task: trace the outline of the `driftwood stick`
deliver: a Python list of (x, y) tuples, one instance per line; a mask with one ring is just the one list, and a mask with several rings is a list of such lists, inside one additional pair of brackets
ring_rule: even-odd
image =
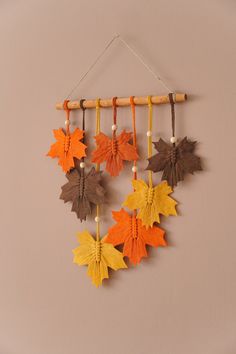
[[(153, 96), (152, 95), (151, 100), (153, 104), (163, 104), (170, 103), (168, 95), (164, 95), (162, 96)], [(142, 96), (138, 97), (134, 97), (134, 101), (135, 105), (146, 105), (148, 104), (148, 100), (147, 96)], [(173, 94), (174, 100), (176, 103), (183, 102), (187, 100), (187, 95), (182, 93), (175, 93), (177, 94)], [(116, 103), (116, 105), (121, 107), (130, 105), (130, 98), (124, 97), (126, 98), (117, 98)], [(109, 99), (100, 99), (100, 107), (104, 108), (111, 107), (112, 107), (112, 98), (107, 98)], [(96, 106), (96, 100), (94, 99), (90, 99), (83, 102), (83, 106), (86, 108), (95, 108)], [(72, 101), (68, 102), (68, 108), (71, 109), (80, 109), (80, 100), (74, 100), (76, 101)], [(56, 109), (58, 110), (62, 110), (63, 108), (63, 102), (61, 103), (57, 103), (56, 105)]]

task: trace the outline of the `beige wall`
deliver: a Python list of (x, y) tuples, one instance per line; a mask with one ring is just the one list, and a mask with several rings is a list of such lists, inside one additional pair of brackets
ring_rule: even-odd
[[(235, 222), (235, 134), (236, 129), (235, 86), (236, 79), (235, 70), (236, 57), (235, 46), (235, 1), (143, 0), (109, 1), (43, 0), (0, 1), (0, 54), (1, 179), (0, 313), (0, 354), (236, 354)], [(82, 225), (58, 197), (65, 179), (56, 162), (44, 156), (52, 140), (51, 130), (64, 124), (64, 113), (53, 110), (55, 102), (64, 98), (104, 45), (115, 32), (120, 32), (147, 60), (150, 65), (164, 77), (167, 83), (178, 91), (187, 92), (190, 98), (188, 102), (177, 107), (177, 133), (179, 137), (187, 135), (199, 141), (198, 154), (203, 157), (205, 171), (189, 178), (175, 190), (174, 196), (179, 202), (179, 216), (163, 219), (162, 225), (167, 231), (168, 249), (150, 250), (150, 257), (138, 267), (112, 274), (112, 279), (98, 290), (92, 286), (86, 275), (86, 268), (73, 266), (71, 250), (77, 245), (76, 232), (86, 227), (93, 232), (95, 228), (92, 220)], [(101, 97), (165, 93), (161, 87), (130, 53), (118, 42), (91, 74), (74, 97)], [(103, 234), (111, 223), (110, 210), (118, 209), (126, 193), (130, 191), (130, 164), (121, 176), (114, 181), (106, 177), (109, 203), (103, 209)], [(155, 130), (154, 139), (159, 135), (167, 139), (170, 134), (170, 119), (169, 106), (154, 108)], [(138, 135), (143, 160), (146, 153), (145, 137), (147, 108), (139, 108), (137, 114)], [(131, 124), (130, 109), (120, 109), (118, 113), (119, 126), (129, 128)], [(110, 131), (111, 111), (102, 112), (102, 128), (106, 133)], [(94, 112), (88, 112), (87, 123), (90, 135), (94, 134)], [(75, 120), (80, 119), (80, 112), (73, 114)], [(155, 182), (159, 182), (160, 176), (155, 176)]]

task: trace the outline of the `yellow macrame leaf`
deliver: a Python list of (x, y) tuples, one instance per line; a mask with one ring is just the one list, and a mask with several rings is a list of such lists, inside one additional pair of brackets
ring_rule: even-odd
[(132, 183), (135, 191), (128, 195), (123, 205), (128, 207), (130, 210), (139, 209), (137, 217), (142, 220), (142, 224), (147, 227), (145, 228), (152, 227), (154, 222), (160, 223), (160, 214), (166, 216), (173, 215), (177, 215), (175, 207), (177, 202), (168, 195), (173, 191), (166, 181), (161, 182), (160, 184), (154, 187), (150, 187), (142, 180), (133, 180)]
[(78, 232), (78, 240), (80, 244), (78, 247), (73, 250), (74, 258), (74, 263), (81, 265), (88, 265), (88, 270), (87, 274), (91, 277), (93, 285), (97, 286), (101, 285), (104, 278), (109, 278), (108, 267), (112, 268), (113, 270), (117, 270), (123, 268), (127, 268), (127, 267), (123, 259), (123, 254), (114, 248), (114, 246), (110, 244), (104, 242), (104, 239), (97, 241), (93, 238), (88, 231)]

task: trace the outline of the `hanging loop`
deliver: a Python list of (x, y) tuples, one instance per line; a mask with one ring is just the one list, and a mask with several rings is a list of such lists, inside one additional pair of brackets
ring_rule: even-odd
[(69, 110), (68, 106), (68, 102), (69, 104), (70, 100), (64, 100), (63, 104), (63, 108), (66, 112), (67, 111)]
[(80, 102), (80, 106), (83, 111), (87, 108), (85, 106), (84, 108), (84, 103), (85, 99), (81, 99)]
[(117, 128), (116, 124), (117, 122), (117, 105), (116, 103), (117, 97), (113, 97), (112, 99), (113, 115), (113, 123), (112, 127), (113, 135), (115, 135), (115, 132)]
[(66, 134), (69, 135), (70, 133), (69, 124), (70, 126), (70, 109), (68, 108), (68, 104), (70, 101), (71, 100), (66, 100), (68, 99), (64, 100), (63, 105), (63, 109), (65, 110), (66, 114), (66, 119), (65, 123), (66, 127)]
[(96, 134), (97, 136), (100, 132), (100, 98), (97, 98), (96, 101)]
[(175, 145), (176, 140), (175, 133), (175, 102), (174, 95), (173, 93), (169, 93), (168, 95), (171, 107), (171, 114), (172, 128), (172, 132), (171, 143), (172, 143), (174, 147)]
[[(80, 99), (80, 106), (82, 110), (83, 114), (82, 119), (82, 125), (83, 135), (84, 133), (82, 140), (83, 144), (85, 141), (85, 113), (86, 107), (84, 107), (84, 103), (85, 99)], [(84, 157), (82, 157), (82, 167), (83, 165), (82, 173), (84, 176)]]
[(116, 96), (112, 98), (112, 104), (113, 108), (116, 108), (117, 107), (116, 103), (117, 97)]
[[(148, 157), (149, 159), (152, 155), (152, 134), (153, 116), (153, 109), (152, 100), (151, 96), (149, 96), (147, 97), (149, 110), (148, 115), (148, 129), (147, 133), (148, 149)], [(151, 189), (153, 185), (152, 176), (152, 171), (148, 171), (149, 186)]]
[(148, 105), (151, 106), (152, 106), (152, 101), (151, 96), (149, 96), (147, 97), (148, 101)]
[(130, 96), (130, 104), (131, 106), (135, 106), (134, 100), (134, 96)]
[(97, 98), (96, 101), (96, 109), (99, 109), (100, 107), (100, 98)]

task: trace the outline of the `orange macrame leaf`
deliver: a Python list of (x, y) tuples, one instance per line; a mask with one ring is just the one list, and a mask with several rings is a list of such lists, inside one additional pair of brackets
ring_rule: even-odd
[(72, 168), (74, 167), (74, 157), (80, 159), (86, 155), (85, 151), (86, 147), (80, 140), (83, 138), (83, 131), (77, 128), (76, 128), (74, 132), (66, 135), (61, 128), (53, 131), (57, 143), (52, 144), (50, 149), (47, 155), (53, 158), (57, 158), (59, 159), (58, 163), (62, 168), (64, 172), (68, 172)]
[(105, 241), (114, 245), (124, 244), (123, 252), (124, 256), (127, 256), (133, 264), (141, 263), (140, 262), (142, 258), (147, 256), (146, 244), (154, 247), (163, 246), (167, 245), (164, 239), (164, 231), (158, 227), (154, 226), (151, 228), (146, 229), (146, 227), (142, 226), (142, 222), (134, 216), (129, 215), (123, 208), (119, 212), (112, 212), (114, 220), (117, 222), (115, 225), (108, 230), (108, 234)]
[(134, 146), (127, 142), (132, 138), (132, 133), (128, 133), (124, 130), (119, 136), (110, 138), (102, 133), (98, 134), (95, 138), (97, 145), (97, 149), (92, 152), (92, 162), (99, 163), (106, 162), (106, 169), (110, 174), (111, 176), (115, 176), (119, 175), (119, 173), (123, 168), (123, 161), (132, 161), (138, 159), (138, 155), (136, 150)]

